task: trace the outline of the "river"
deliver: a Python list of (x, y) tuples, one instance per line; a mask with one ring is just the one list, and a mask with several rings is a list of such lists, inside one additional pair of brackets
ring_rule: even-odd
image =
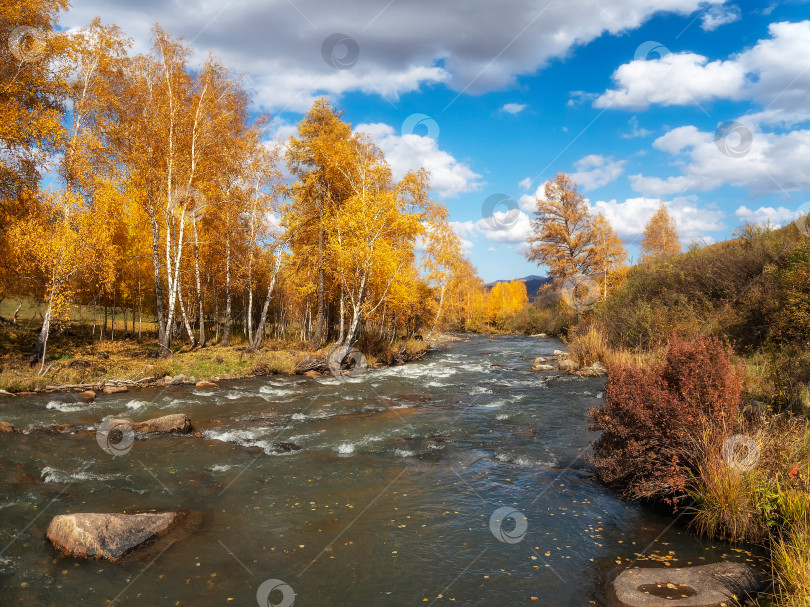
[[(611, 580), (628, 565), (675, 566), (751, 558), (743, 551), (695, 537), (669, 520), (626, 502), (592, 480), (586, 454), (593, 435), (586, 412), (603, 401), (605, 380), (529, 372), (532, 358), (550, 354), (562, 344), (546, 338), (475, 336), (451, 343), (415, 362), (347, 378), (274, 376), (225, 382), (218, 388), (173, 386), (100, 396), (93, 404), (80, 403), (72, 393), (0, 400), (0, 418), (25, 431), (0, 437), (2, 492), (0, 508), (0, 605), (257, 605), (257, 594), (267, 605), (300, 606), (510, 605), (605, 606)], [(202, 524), (193, 536), (171, 544), (159, 555), (117, 563), (76, 561), (57, 557), (44, 535), (52, 516), (68, 512), (120, 512), (179, 507), (202, 512)], [(139, 420), (179, 412), (189, 414), (202, 436), (139, 436), (127, 453), (111, 456), (97, 443), (94, 428), (107, 415), (124, 415)], [(75, 424), (87, 430), (79, 433), (42, 431), (53, 424)]]

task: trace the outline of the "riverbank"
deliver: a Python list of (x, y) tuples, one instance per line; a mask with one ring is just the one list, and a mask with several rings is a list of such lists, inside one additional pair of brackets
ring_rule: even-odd
[[(330, 372), (327, 358), (332, 345), (314, 351), (306, 342), (266, 340), (260, 352), (253, 351), (238, 339), (233, 340), (230, 346), (215, 345), (191, 348), (186, 345), (173, 348), (170, 356), (160, 357), (155, 341), (124, 338), (116, 341), (90, 341), (75, 335), (56, 340), (49, 348), (49, 355), (45, 365), (30, 365), (27, 358), (29, 335), (15, 335), (15, 331), (3, 328), (0, 340), (4, 353), (0, 359), (0, 390), (9, 394), (49, 392), (65, 390), (89, 390), (102, 391), (106, 388), (138, 388), (169, 384), (193, 384), (200, 381), (216, 382), (268, 375), (315, 375)], [(431, 347), (449, 340), (450, 336), (437, 335), (428, 342), (412, 339), (387, 342), (360, 343), (357, 347), (364, 354), (364, 363), (373, 368), (405, 363), (422, 357)]]
[[(758, 557), (697, 536), (595, 482), (585, 456), (593, 437), (587, 412), (604, 401), (604, 379), (530, 370), (537, 356), (551, 360), (562, 345), (558, 340), (515, 336), (460, 335), (459, 339), (417, 361), (349, 377), (280, 375), (241, 379), (206, 388), (186, 384), (107, 395), (87, 404), (68, 392), (1, 399), (5, 419), (24, 432), (0, 436), (3, 525), (0, 540), (5, 547), (0, 603), (77, 604), (84, 600), (196, 605), (202, 588), (209, 604), (252, 604), (264, 579), (280, 579), (294, 588), (297, 603), (325, 607), (428, 604), (442, 594), (435, 604), (588, 605), (607, 607), (611, 584), (622, 571), (640, 565), (676, 568), (724, 561), (746, 563)], [(52, 517), (69, 513), (180, 509), (202, 513), (202, 524), (193, 536), (173, 544), (129, 587), (128, 583), (153, 557), (115, 564), (59, 559), (44, 537)], [(136, 425), (161, 416), (186, 414), (195, 427), (193, 433), (168, 435), (139, 432), (127, 453), (114, 457), (99, 444), (96, 429), (102, 419), (130, 418)], [(515, 535), (508, 520), (501, 534), (497, 524), (505, 506), (526, 517), (525, 535)], [(56, 426), (81, 429), (76, 434), (55, 430)], [(299, 447), (285, 451), (282, 442)]]
[(772, 587), (756, 605), (772, 607), (794, 607), (810, 605), (810, 424), (806, 386), (789, 395), (779, 389), (778, 379), (766, 371), (774, 362), (761, 355), (736, 356), (717, 339), (681, 340), (672, 336), (667, 347), (640, 353), (612, 346), (596, 325), (574, 329), (569, 344), (570, 356), (581, 364), (597, 359), (608, 362), (609, 375), (604, 406), (592, 412), (596, 427), (604, 432), (595, 444), (594, 461), (601, 481), (632, 499), (650, 500), (670, 510), (679, 519), (683, 517), (691, 530), (707, 538), (761, 547), (770, 557)]

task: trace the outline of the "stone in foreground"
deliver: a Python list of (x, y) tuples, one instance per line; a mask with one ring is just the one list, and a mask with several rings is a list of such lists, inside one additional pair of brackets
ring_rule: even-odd
[(53, 518), (46, 532), (46, 536), (56, 550), (64, 556), (77, 558), (118, 561), (128, 554), (164, 539), (174, 541), (170, 536), (181, 523), (193, 520), (198, 523), (197, 517), (189, 517), (191, 513), (183, 511), (170, 511), (132, 514), (108, 513), (79, 513), (60, 515)]
[(764, 580), (761, 574), (745, 564), (724, 562), (707, 565), (675, 569), (649, 568), (637, 568), (625, 570), (613, 581), (617, 604), (621, 607), (719, 607), (732, 605), (735, 597), (741, 600), (750, 595), (754, 595), (762, 588)]
[(131, 424), (133, 431), (147, 433), (189, 433), (192, 429), (191, 419), (185, 414), (174, 414)]

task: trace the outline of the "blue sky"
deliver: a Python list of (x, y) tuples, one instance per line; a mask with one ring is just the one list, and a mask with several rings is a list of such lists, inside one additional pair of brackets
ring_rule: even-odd
[[(559, 171), (574, 173), (589, 204), (611, 221), (635, 258), (641, 230), (660, 200), (665, 202), (676, 219), (683, 242), (709, 243), (727, 238), (742, 221), (789, 223), (810, 195), (810, 4), (803, 2), (768, 3), (625, 0), (511, 1), (357, 0), (335, 3), (319, 0), (204, 2), (151, 0), (126, 7), (108, 0), (86, 0), (62, 17), (63, 27), (83, 26), (95, 15), (121, 26), (139, 52), (149, 48), (149, 28), (155, 22), (192, 42), (197, 60), (212, 49), (228, 66), (249, 76), (258, 106), (274, 116), (273, 136), (284, 139), (316, 96), (324, 94), (343, 110), (345, 119), (368, 133), (386, 153), (396, 174), (423, 165), (434, 173), (434, 198), (444, 202), (473, 262), (485, 281), (545, 273), (523, 257), (533, 199), (544, 182)], [(496, 194), (511, 197), (515, 211), (500, 205), (488, 221), (485, 200)], [(329, 52), (323, 42), (335, 32), (352, 39)]]

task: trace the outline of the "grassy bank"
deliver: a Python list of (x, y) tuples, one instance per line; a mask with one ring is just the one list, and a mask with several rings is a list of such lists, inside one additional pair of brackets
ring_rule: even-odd
[[(71, 326), (71, 331), (50, 341), (45, 366), (29, 365), (28, 358), (35, 337), (29, 332), (0, 327), (0, 388), (12, 393), (41, 390), (62, 386), (110, 383), (117, 381), (137, 382), (146, 384), (181, 375), (199, 380), (220, 380), (263, 375), (303, 373), (313, 368), (318, 372), (327, 372), (324, 362), (330, 347), (313, 350), (308, 343), (277, 340), (266, 340), (260, 352), (251, 351), (242, 337), (232, 337), (230, 346), (213, 345), (191, 348), (187, 345), (174, 347), (170, 356), (159, 357), (155, 338), (146, 338), (141, 341), (131, 337), (114, 340), (99, 340), (92, 337), (89, 327), (77, 323)], [(429, 343), (414, 339), (392, 342), (364, 335), (356, 346), (364, 355), (369, 366), (376, 367), (400, 363), (420, 357), (429, 349)]]
[[(675, 513), (688, 517), (693, 530), (709, 537), (764, 546), (771, 558), (773, 586), (760, 604), (787, 607), (810, 606), (810, 347), (810, 241), (792, 225), (778, 230), (748, 228), (740, 231), (738, 238), (631, 268), (626, 280), (605, 300), (577, 318), (562, 309), (541, 331), (557, 329), (568, 343), (570, 356), (584, 366), (598, 360), (610, 368), (604, 407), (594, 412), (595, 425), (603, 434), (595, 446), (595, 464), (600, 477), (632, 499), (650, 499), (671, 505)], [(555, 315), (554, 301), (541, 313)]]

